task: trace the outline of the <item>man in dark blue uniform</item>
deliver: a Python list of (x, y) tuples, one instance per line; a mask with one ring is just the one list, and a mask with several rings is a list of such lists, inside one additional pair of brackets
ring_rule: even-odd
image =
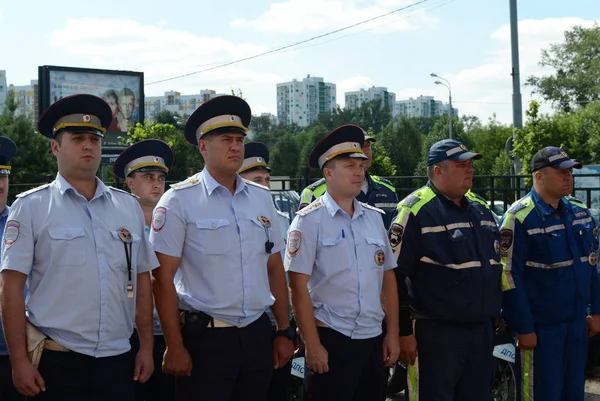
[(473, 176), (472, 160), (482, 157), (476, 153), (470, 152), (459, 141), (446, 139), (436, 143), (430, 149), (427, 160), (429, 183), (400, 202), (397, 216), (389, 229), (390, 240), (398, 260), (397, 277), (400, 305), (400, 360), (408, 365), (408, 391), (410, 400), (431, 401), (481, 401), (489, 398), (493, 363), (492, 348), (493, 332), (492, 321), (500, 313), (501, 299), (501, 268), (499, 252), (499, 234), (492, 213), (482, 200), (470, 193)]
[(531, 163), (533, 174), (533, 189), (510, 208), (501, 221), (501, 256), (504, 269), (503, 282), (503, 317), (517, 334), (517, 352), (516, 356), (518, 399), (525, 401), (535, 400), (548, 401), (584, 401), (585, 369), (587, 350), (587, 337), (600, 332), (600, 281), (597, 270), (598, 246), (594, 221), (585, 205), (570, 196), (573, 185), (572, 169), (583, 167), (579, 162), (571, 159), (558, 147), (546, 147), (535, 154)]

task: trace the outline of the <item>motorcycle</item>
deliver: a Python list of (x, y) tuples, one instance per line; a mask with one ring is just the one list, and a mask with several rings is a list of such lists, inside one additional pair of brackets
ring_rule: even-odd
[[(492, 389), (490, 397), (490, 401), (516, 401), (516, 380), (514, 368), (515, 358), (515, 349), (514, 340), (505, 328), (497, 329), (494, 339), (494, 346), (493, 350), (494, 362), (494, 367), (492, 379)], [(387, 390), (387, 397), (395, 399), (405, 391), (407, 374), (406, 366), (399, 362), (389, 370), (391, 371), (388, 381)]]

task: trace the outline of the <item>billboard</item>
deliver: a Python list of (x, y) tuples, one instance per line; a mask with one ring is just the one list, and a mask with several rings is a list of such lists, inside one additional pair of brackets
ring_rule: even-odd
[(103, 139), (103, 146), (120, 150), (124, 147), (120, 139), (127, 131), (129, 126), (144, 121), (144, 107), (143, 72), (91, 69), (55, 66), (40, 66), (38, 70), (39, 78), (39, 104), (40, 116), (47, 107), (64, 97), (77, 94), (89, 94), (103, 98), (109, 105), (113, 112), (113, 119)]

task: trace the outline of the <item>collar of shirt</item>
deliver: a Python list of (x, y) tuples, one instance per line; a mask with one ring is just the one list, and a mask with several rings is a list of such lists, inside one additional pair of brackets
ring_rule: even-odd
[[(72, 190), (75, 194), (82, 195), (59, 173), (57, 173), (56, 182), (57, 180), (59, 190), (62, 196), (69, 190)], [(93, 200), (107, 194), (111, 196), (109, 188), (96, 176), (96, 191), (94, 197), (91, 199)]]
[[(438, 195), (438, 197), (441, 201), (451, 205), (459, 207), (453, 201), (444, 194), (439, 191), (431, 181), (428, 181), (427, 185)], [(461, 199), (461, 207), (466, 210), (468, 206), (468, 200), (465, 195)]]
[(562, 210), (565, 211), (569, 209), (569, 205), (567, 200), (563, 197), (560, 201), (557, 210), (545, 202), (533, 188), (531, 190), (531, 197), (539, 211), (545, 216), (551, 215)]
[[(331, 217), (334, 217), (337, 212), (339, 211), (346, 214), (331, 196), (327, 190), (321, 200), (326, 208)], [(354, 213), (352, 217), (353, 220), (360, 216), (364, 213), (364, 209), (362, 205), (354, 198)]]
[[(228, 191), (230, 191), (226, 187), (217, 182), (214, 178), (205, 167), (200, 174), (202, 178), (202, 180), (209, 195), (209, 196), (214, 192), (216, 188), (221, 187)], [(247, 189), (247, 185), (240, 175), (236, 173), (236, 190), (234, 195), (238, 193)]]

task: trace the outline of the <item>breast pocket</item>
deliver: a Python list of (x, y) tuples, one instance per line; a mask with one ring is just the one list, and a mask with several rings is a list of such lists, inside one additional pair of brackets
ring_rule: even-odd
[(222, 219), (204, 219), (196, 221), (197, 235), (197, 239), (201, 252), (207, 255), (218, 255), (226, 253), (230, 248), (231, 238), (228, 238), (228, 227), (230, 224), (228, 220)]
[(53, 227), (49, 229), (49, 235), (51, 242), (52, 257), (53, 264), (61, 266), (74, 266), (83, 265), (86, 260), (86, 239), (84, 227)]
[[(111, 237), (113, 242), (109, 256), (110, 263), (110, 267), (118, 269), (126, 273), (129, 271), (128, 264), (128, 257), (131, 264), (132, 274), (136, 274), (137, 258), (136, 256), (139, 250), (141, 237), (136, 234), (128, 232), (126, 236), (119, 230), (111, 230)], [(125, 249), (127, 245), (127, 254)]]
[(359, 249), (361, 254), (366, 260), (367, 265), (373, 268), (378, 269), (382, 269), (384, 265), (385, 261), (385, 255), (384, 248), (385, 242), (383, 239), (375, 237), (365, 237), (365, 244), (363, 250)]
[(326, 267), (327, 271), (338, 271), (350, 269), (348, 250), (345, 245), (346, 241), (344, 234), (342, 233), (336, 236), (327, 236), (320, 240), (320, 253), (319, 258), (324, 266)]

